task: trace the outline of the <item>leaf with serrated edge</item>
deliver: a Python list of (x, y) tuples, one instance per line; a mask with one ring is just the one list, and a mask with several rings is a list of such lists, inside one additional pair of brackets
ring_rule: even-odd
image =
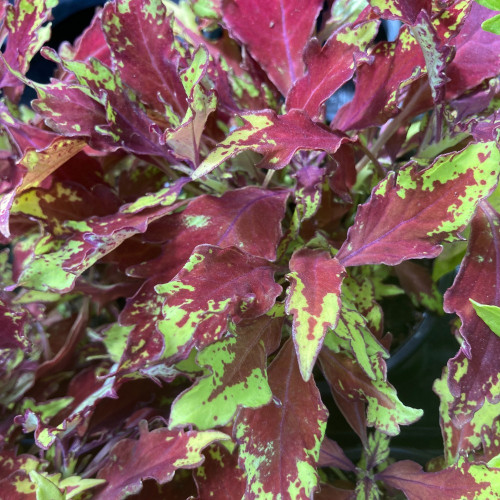
[(250, 3), (246, 1), (239, 0), (232, 2), (223, 2), (222, 10), (224, 21), (232, 35), (237, 39), (244, 43), (252, 55), (260, 64), (284, 96), (292, 84), (304, 74), (304, 64), (302, 60), (302, 52), (313, 30), (315, 21), (322, 5), (321, 0), (312, 0), (305, 3), (300, 0), (254, 0)]
[(400, 111), (405, 91), (411, 83), (422, 77), (425, 73), (425, 60), (417, 40), (412, 35), (408, 26), (402, 26), (398, 38), (392, 42), (381, 42), (376, 45), (370, 55), (373, 60), (372, 64), (361, 64), (357, 70), (356, 87), (352, 101), (343, 106), (333, 119), (332, 126), (344, 130), (358, 129), (382, 124)]
[(196, 246), (202, 244), (212, 244), (222, 247), (235, 246), (247, 253), (273, 261), (276, 259), (276, 249), (282, 234), (281, 223), (285, 213), (286, 203), (289, 193), (283, 190), (266, 190), (256, 187), (250, 186), (244, 188), (228, 191), (221, 196), (203, 195), (193, 199), (182, 213), (172, 214), (153, 224), (145, 235), (148, 241), (166, 241), (162, 248), (161, 256), (151, 261), (128, 269), (127, 272), (133, 276), (149, 278), (160, 268), (164, 274), (170, 272), (172, 277), (182, 268)]
[(50, 290), (67, 291), (73, 288), (76, 278), (103, 256), (115, 249), (125, 240), (138, 233), (144, 232), (149, 223), (171, 212), (183, 186), (187, 182), (188, 178), (181, 178), (171, 186), (164, 188), (156, 193), (146, 195), (139, 198), (134, 202), (122, 206), (117, 214), (101, 217), (95, 217), (82, 221), (67, 221), (66, 226), (76, 230), (72, 239), (60, 240), (52, 238), (48, 235), (42, 237), (35, 246), (34, 254), (19, 277), (18, 283), (29, 288), (44, 291)]
[(458, 460), (460, 455), (466, 453), (470, 455), (476, 451), (483, 460), (487, 460), (500, 453), (500, 418), (500, 403), (492, 404), (486, 400), (481, 408), (475, 412), (473, 418), (467, 423), (461, 427), (456, 426), (450, 416), (450, 408), (454, 401), (454, 397), (450, 392), (447, 381), (448, 377), (448, 371), (445, 367), (442, 377), (434, 382), (433, 389), (440, 399), (440, 424), (443, 437), (445, 465), (452, 465)]
[(227, 137), (213, 149), (191, 176), (194, 180), (209, 173), (225, 161), (242, 152), (248, 150), (254, 151), (265, 155), (258, 166), (274, 169), (280, 169), (287, 165), (295, 153), (300, 150), (322, 150), (332, 153), (336, 152), (342, 143), (351, 139), (338, 132), (333, 131), (311, 121), (302, 111), (292, 110), (284, 115), (278, 115), (270, 109), (258, 112), (240, 114), (244, 122), (243, 126), (230, 133)]
[(142, 481), (147, 478), (155, 479), (160, 484), (166, 483), (172, 479), (176, 470), (182, 468), (196, 468), (203, 462), (204, 457), (200, 452), (213, 442), (230, 439), (226, 434), (215, 431), (171, 431), (165, 428), (161, 428), (149, 431), (146, 420), (139, 424), (140, 436), (138, 440), (130, 439), (122, 439), (110, 451), (108, 463), (98, 472), (98, 478), (107, 480), (107, 486), (93, 497), (97, 500), (103, 500), (111, 498), (122, 498), (126, 495), (137, 493), (142, 489)]
[(280, 498), (309, 499), (318, 488), (318, 477), (315, 469), (324, 435), (328, 413), (321, 400), (315, 381), (304, 382), (299, 370), (292, 343), (288, 340), (270, 366), (268, 371), (269, 383), (275, 399), (265, 407), (256, 410), (248, 409), (241, 410), (236, 420), (234, 430), (235, 436), (240, 446), (240, 464), (247, 473), (246, 499)]
[(328, 328), (335, 328), (338, 320), (340, 305), (340, 294), (342, 282), (345, 273), (344, 269), (335, 258), (331, 257), (328, 252), (305, 249), (301, 249), (294, 253), (290, 261), (290, 272), (287, 277), (291, 284), (287, 291), (287, 297), (285, 305), (287, 314), (293, 314), (292, 330), (294, 343), (301, 373), (305, 381), (309, 380), (317, 357), (321, 348)]
[(166, 7), (161, 0), (119, 0), (107, 4), (102, 11), (102, 24), (106, 39), (111, 49), (116, 67), (123, 81), (136, 90), (141, 101), (161, 113), (165, 113), (165, 103), (171, 105), (175, 113), (182, 117), (186, 110), (186, 95), (178, 73), (180, 55), (174, 49), (174, 37)]
[[(2, 59), (14, 70), (23, 75), (27, 73), (31, 60), (50, 37), (51, 24), (46, 22), (51, 18), (51, 7), (55, 3), (47, 0), (18, 1), (11, 5), (7, 5), (4, 20), (7, 37)], [(15, 87), (20, 85), (18, 79), (0, 62), (0, 87)]]
[(225, 249), (210, 245), (197, 246), (183, 268), (170, 282), (154, 287), (163, 300), (162, 317), (157, 326), (165, 341), (164, 359), (173, 356), (184, 359), (194, 345), (199, 349), (209, 345), (223, 336), (227, 330), (229, 318), (237, 324), (244, 318), (255, 318), (267, 312), (274, 305), (276, 297), (281, 293), (281, 287), (273, 281), (273, 266), (266, 260), (248, 255), (233, 247)]
[(407, 24), (413, 25), (416, 21), (418, 14), (423, 10), (427, 8), (429, 3), (428, 0), (369, 0), (370, 4), (377, 14), (378, 14), (384, 19), (394, 19), (402, 21)]
[(181, 427), (193, 425), (202, 430), (225, 425), (232, 419), (238, 408), (256, 408), (271, 402), (272, 394), (267, 381), (266, 352), (263, 337), (269, 335), (268, 330), (277, 330), (280, 339), (282, 320), (263, 316), (246, 327), (237, 328), (234, 335), (210, 345), (197, 355), (197, 364), (208, 369), (206, 375), (201, 378), (190, 388), (179, 395), (172, 405), (169, 423), (169, 428)]
[(500, 469), (490, 469), (484, 464), (469, 463), (465, 457), (461, 457), (457, 464), (437, 472), (424, 472), (419, 464), (408, 460), (400, 461), (389, 466), (383, 472), (376, 474), (376, 479), (380, 480), (392, 487), (403, 491), (409, 499), (432, 498), (445, 498), (449, 500), (475, 499), (480, 500), (487, 500), (500, 497)]
[(437, 256), (443, 250), (439, 242), (458, 239), (460, 231), (464, 229), (474, 214), (477, 204), (492, 192), (498, 182), (500, 152), (494, 142), (469, 145), (460, 152), (442, 155), (430, 167), (418, 172), (413, 164), (408, 165), (397, 173), (392, 172), (375, 187), (368, 202), (359, 207), (354, 224), (349, 230), (347, 239), (336, 256), (344, 266), (354, 266), (383, 263), (393, 265), (412, 258), (429, 258)]
[(307, 46), (304, 57), (307, 68), (306, 75), (297, 81), (290, 90), (286, 102), (287, 109), (303, 109), (311, 118), (316, 119), (320, 118), (322, 104), (337, 90), (353, 76), (357, 66), (368, 58), (365, 52), (367, 45), (376, 35), (379, 21), (369, 21), (356, 26), (348, 25), (343, 27), (337, 31), (322, 46), (317, 39), (312, 39)]
[(398, 397), (395, 389), (386, 379), (386, 365), (380, 355), (373, 356), (370, 361), (375, 373), (375, 380), (370, 379), (355, 360), (348, 354), (342, 352), (336, 353), (328, 347), (328, 335), (324, 347), (321, 352), (319, 358), (324, 375), (328, 382), (332, 392), (352, 404), (359, 401), (367, 403), (366, 420), (368, 426), (374, 426), (380, 431), (390, 436), (396, 436), (400, 431), (400, 425), (408, 425), (419, 419), (423, 414), (422, 410), (413, 409), (402, 404)]
[(482, 202), (472, 222), (467, 252), (459, 272), (451, 288), (445, 293), (444, 308), (446, 312), (455, 312), (460, 318), (462, 323), (460, 333), (464, 340), (457, 355), (448, 362), (449, 373), (448, 384), (455, 399), (450, 408), (450, 415), (455, 425), (459, 428), (471, 420), (476, 411), (480, 409), (486, 400), (493, 404), (500, 403), (500, 379), (498, 369), (498, 360), (500, 356), (500, 337), (494, 334), (477, 314), (470, 299), (494, 306), (500, 306), (500, 261), (499, 257), (500, 225), (500, 215), (486, 202)]

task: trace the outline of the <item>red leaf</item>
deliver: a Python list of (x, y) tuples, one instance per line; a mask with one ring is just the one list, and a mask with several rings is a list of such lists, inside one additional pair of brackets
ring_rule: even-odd
[(8, 97), (18, 99), (22, 91), (21, 82), (10, 72), (5, 63), (15, 71), (23, 75), (28, 71), (31, 60), (41, 47), (48, 40), (50, 33), (45, 25), (51, 17), (50, 1), (42, 0), (31, 2), (25, 2), (17, 0), (11, 5), (2, 5), (1, 19), (4, 23), (1, 35), (3, 44), (5, 36), (7, 36), (5, 46), (0, 63), (0, 87), (19, 87)]
[(462, 151), (441, 156), (427, 169), (417, 171), (416, 166), (410, 164), (396, 173), (392, 172), (375, 187), (368, 202), (359, 207), (354, 224), (349, 230), (347, 239), (336, 256), (344, 266), (354, 266), (383, 263), (393, 265), (412, 258), (436, 257), (443, 248), (438, 244), (444, 240), (452, 241), (457, 238), (460, 231), (464, 229), (473, 215), (478, 202), (489, 194), (497, 183), (500, 154), (495, 143), (471, 144)]
[(221, 196), (202, 195), (192, 200), (182, 213), (170, 215), (152, 224), (144, 236), (147, 241), (156, 242), (165, 242), (162, 248), (162, 254), (159, 258), (128, 270), (132, 276), (148, 277), (155, 273), (157, 269), (162, 269), (163, 275), (170, 271), (172, 278), (185, 263), (196, 246), (202, 244), (213, 244), (223, 248), (234, 246), (247, 253), (273, 261), (276, 257), (276, 249), (282, 234), (281, 221), (284, 215), (288, 191), (276, 191), (266, 190), (255, 187), (247, 187), (228, 191)]
[[(355, 359), (343, 353), (336, 353), (325, 347), (320, 354), (320, 363), (335, 400), (340, 402), (339, 406), (341, 410), (345, 407), (343, 413), (354, 430), (363, 438), (362, 425), (373, 426), (388, 435), (393, 436), (399, 433), (400, 425), (407, 425), (413, 423), (422, 415), (421, 411), (404, 406), (397, 397), (395, 389), (386, 379), (386, 368), (385, 363), (380, 356), (374, 359), (378, 362), (375, 380), (370, 379)], [(370, 403), (366, 409), (366, 421), (364, 408), (365, 403)]]
[(124, 439), (112, 448), (109, 455), (109, 461), (103, 469), (99, 471), (98, 477), (106, 480), (108, 485), (93, 498), (104, 500), (118, 500), (141, 490), (143, 479), (154, 479), (161, 484), (171, 481), (176, 470), (180, 468), (195, 468), (203, 462), (204, 458), (201, 452), (206, 446), (216, 441), (228, 438), (225, 434), (214, 431), (195, 432), (170, 431), (165, 428), (160, 428), (149, 432), (146, 421), (142, 421), (140, 425), (140, 440)]
[[(101, 19), (102, 10), (97, 10), (90, 24), (76, 40), (72, 47), (68, 42), (64, 42), (59, 49), (60, 54), (66, 59), (89, 62), (90, 58), (95, 58), (109, 66), (111, 63), (111, 53), (104, 36), (104, 32), (102, 28)], [(67, 73), (59, 76), (64, 80), (71, 79), (71, 74)]]
[(322, 104), (339, 88), (352, 77), (358, 65), (368, 59), (365, 50), (367, 45), (376, 34), (378, 22), (368, 21), (354, 27), (350, 24), (334, 33), (322, 47), (318, 39), (312, 39), (307, 46), (304, 57), (307, 68), (307, 72), (305, 76), (297, 80), (288, 94), (286, 102), (287, 109), (301, 109), (314, 120), (320, 117)]
[(424, 472), (419, 464), (408, 460), (400, 461), (388, 466), (383, 472), (377, 474), (376, 478), (383, 481), (388, 485), (403, 491), (409, 500), (426, 500), (430, 498), (442, 498), (448, 500), (460, 500), (464, 498), (496, 498), (500, 493), (500, 471), (496, 469), (488, 469), (486, 465), (469, 463), (463, 457), (458, 464), (437, 472)]
[(332, 122), (332, 127), (342, 130), (358, 129), (382, 124), (400, 111), (408, 85), (425, 74), (425, 62), (422, 51), (417, 41), (411, 34), (409, 27), (403, 27), (396, 41), (392, 42), (382, 42), (376, 45), (371, 54), (372, 62), (360, 65), (357, 71), (356, 84), (353, 100), (341, 108)]
[[(139, 198), (133, 203), (122, 205), (117, 213), (101, 217), (92, 217), (84, 221), (68, 221), (65, 227), (74, 229), (71, 239), (64, 233), (59, 239), (44, 235), (39, 241), (38, 245), (33, 250), (32, 258), (26, 266), (18, 280), (27, 286), (39, 290), (69, 290), (73, 288), (76, 278), (103, 256), (109, 253), (120, 245), (124, 241), (134, 235), (145, 231), (149, 223), (167, 214), (176, 208), (174, 204), (188, 178), (180, 178), (175, 183), (156, 192)], [(51, 280), (41, 276), (47, 272), (48, 267), (52, 268)]]
[(357, 496), (355, 490), (349, 490), (336, 487), (330, 484), (325, 484), (321, 483), (320, 486), (320, 491), (314, 496), (315, 500), (354, 500)]
[(168, 283), (156, 286), (156, 291), (163, 296), (162, 318), (158, 325), (158, 330), (164, 335), (166, 347), (163, 357), (186, 357), (193, 345), (200, 349), (212, 343), (225, 335), (229, 318), (237, 324), (244, 318), (255, 318), (264, 314), (271, 309), (282, 289), (273, 279), (274, 269), (268, 261), (244, 253), (233, 247), (225, 249), (209, 245), (199, 245), (193, 252), (190, 259), (179, 273)]
[(334, 441), (326, 437), (325, 438), (321, 446), (318, 467), (332, 467), (347, 471), (355, 471), (356, 467), (348, 457), (344, 453), (341, 447)]
[(308, 249), (304, 248), (294, 253), (290, 261), (290, 273), (287, 277), (291, 284), (287, 291), (287, 297), (285, 305), (286, 312), (293, 315), (292, 335), (301, 373), (305, 381), (309, 380), (317, 357), (321, 349), (327, 330), (336, 326), (340, 310), (340, 296), (341, 286), (345, 271), (341, 264), (327, 252)]
[(450, 80), (446, 85), (447, 96), (457, 96), (467, 90), (475, 87), (487, 79), (498, 75), (500, 71), (500, 37), (495, 34), (485, 31), (481, 27), (482, 22), (495, 14), (495, 12), (479, 5), (475, 2), (471, 2), (472, 6), (458, 35), (450, 42), (456, 47), (456, 54), (447, 71), (447, 75)]
[(393, 0), (389, 1), (385, 0), (369, 0), (369, 2), (376, 13), (384, 19), (390, 19), (399, 20), (404, 23), (412, 25), (416, 22), (416, 18), (422, 10), (430, 10), (431, 6), (431, 0)]
[(204, 176), (228, 159), (246, 150), (251, 150), (265, 155), (257, 167), (280, 169), (287, 165), (295, 153), (300, 150), (322, 150), (331, 153), (335, 153), (343, 143), (352, 140), (347, 136), (337, 131), (333, 131), (320, 124), (313, 122), (304, 112), (297, 110), (292, 110), (283, 115), (278, 115), (269, 109), (258, 112), (241, 114), (240, 117), (246, 122), (243, 126), (235, 130), (213, 149), (192, 175), (193, 180)]
[(206, 451), (206, 458), (202, 467), (198, 468), (194, 475), (198, 490), (199, 500), (203, 500), (211, 498), (215, 500), (229, 500), (242, 499), (244, 495), (246, 482), (243, 469), (238, 466), (238, 452), (231, 453), (224, 447), (218, 444), (210, 446)]
[(116, 67), (123, 81), (137, 91), (139, 98), (150, 107), (163, 114), (165, 113), (165, 103), (170, 104), (175, 112), (182, 117), (186, 110), (186, 94), (178, 73), (180, 55), (174, 48), (174, 37), (165, 6), (160, 2), (153, 0), (135, 0), (127, 1), (119, 0), (105, 5), (102, 14), (102, 22), (107, 41), (111, 49)]
[(257, 0), (250, 2), (243, 0), (224, 0), (223, 5), (223, 20), (233, 36), (247, 46), (251, 54), (268, 74), (270, 78), (284, 96), (292, 85), (304, 72), (304, 65), (302, 59), (302, 52), (313, 30), (315, 21), (322, 5), (321, 0), (312, 0), (305, 3), (300, 0)]
[(322, 402), (314, 381), (304, 382), (299, 371), (292, 343), (288, 340), (268, 369), (269, 383), (275, 398), (270, 404), (257, 410), (246, 409), (241, 411), (235, 423), (235, 435), (240, 445), (240, 463), (247, 473), (247, 485), (244, 498), (258, 499), (268, 496), (276, 498), (280, 495), (296, 499), (310, 499), (318, 487), (318, 479), (315, 469), (319, 456), (320, 444), (323, 438), (328, 413)]
[(498, 252), (500, 251), (500, 216), (486, 203), (482, 203), (472, 223), (472, 228), (468, 250), (459, 273), (452, 286), (445, 294), (444, 308), (446, 312), (456, 312), (462, 321), (460, 332), (464, 341), (458, 354), (448, 362), (449, 372), (448, 384), (455, 400), (450, 409), (450, 415), (455, 424), (459, 427), (470, 421), (476, 411), (483, 406), (485, 398), (492, 403), (500, 403), (498, 361), (500, 354), (500, 337), (494, 334), (477, 315), (469, 299), (488, 305), (500, 306), (500, 260)]

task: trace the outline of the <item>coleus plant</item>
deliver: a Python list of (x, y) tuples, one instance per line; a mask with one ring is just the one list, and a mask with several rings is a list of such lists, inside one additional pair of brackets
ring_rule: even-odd
[[(179, 4), (158, 0), (114, 0), (100, 9), (75, 45), (63, 44), (57, 52), (42, 45), (49, 39), (51, 12), (57, 0), (2, 0), (1, 111), (1, 209), (0, 384), (1, 390), (0, 493), (8, 499), (237, 498), (406, 498), (489, 499), (500, 496), (500, 327), (500, 211), (499, 173), (500, 37), (480, 27), (497, 13), (469, 0), (308, 0), (200, 0)], [(405, 405), (388, 379), (387, 363), (395, 349), (383, 300), (395, 296), (408, 297), (407, 312), (452, 313), (451, 329), (460, 343), (433, 388), (439, 399), (444, 452), (426, 465), (391, 457), (390, 439), (422, 416), (422, 411)], [(341, 412), (363, 450), (357, 455), (339, 446), (328, 412)], [(38, 52), (58, 66), (49, 84), (32, 81), (27, 75), (31, 59)], [(347, 82), (354, 80), (354, 97), (334, 115), (324, 112), (331, 97)], [(396, 39), (377, 41), (382, 19), (401, 23)], [(458, 266), (458, 274), (442, 298), (436, 281)], [(25, 85), (38, 93), (29, 107), (20, 104)]]

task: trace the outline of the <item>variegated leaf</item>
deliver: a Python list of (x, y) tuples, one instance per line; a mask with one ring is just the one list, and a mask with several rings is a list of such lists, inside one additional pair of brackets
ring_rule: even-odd
[(306, 249), (301, 249), (294, 253), (290, 261), (290, 272), (287, 277), (291, 284), (287, 291), (287, 297), (285, 306), (287, 314), (293, 314), (293, 338), (301, 373), (305, 381), (309, 380), (317, 357), (321, 348), (328, 328), (335, 328), (337, 323), (340, 309), (340, 293), (342, 281), (345, 272), (343, 266), (326, 252)]
[(460, 152), (440, 156), (430, 167), (419, 171), (415, 165), (408, 165), (396, 173), (392, 172), (375, 187), (368, 202), (359, 207), (354, 224), (349, 230), (347, 239), (336, 256), (344, 266), (352, 266), (381, 263), (393, 265), (412, 258), (429, 258), (437, 256), (442, 250), (440, 242), (456, 240), (474, 214), (477, 204), (492, 192), (498, 182), (500, 153), (494, 142), (469, 145)]

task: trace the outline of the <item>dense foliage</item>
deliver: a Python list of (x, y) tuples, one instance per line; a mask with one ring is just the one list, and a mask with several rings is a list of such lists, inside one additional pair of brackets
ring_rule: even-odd
[[(500, 172), (500, 39), (494, 1), (448, 0), (199, 0), (178, 5), (167, 0), (116, 0), (108, 2), (74, 45), (64, 44), (57, 51), (43, 46), (50, 36), (51, 10), (58, 0), (1, 0), (0, 195), (1, 266), (0, 325), (0, 497), (14, 499), (228, 498), (359, 499), (395, 498), (490, 499), (500, 496), (500, 191), (496, 189)], [(384, 299), (396, 296), (407, 298), (406, 313), (454, 314), (451, 329), (460, 343), (433, 388), (439, 399), (444, 452), (426, 465), (390, 457), (390, 439), (422, 416), (422, 411), (406, 406), (387, 377), (387, 359), (413, 333), (396, 340), (384, 325)], [(337, 443), (329, 415), (339, 411), (360, 440), (361, 456), (347, 455)], [(50, 84), (35, 83), (26, 74), (37, 52), (58, 65)], [(330, 112), (333, 94), (354, 80), (354, 96), (335, 113)], [(402, 27), (394, 40), (378, 40), (382, 20), (397, 20)], [(442, 298), (436, 282), (459, 265), (458, 274)], [(38, 93), (29, 107), (20, 104), (26, 85)]]

